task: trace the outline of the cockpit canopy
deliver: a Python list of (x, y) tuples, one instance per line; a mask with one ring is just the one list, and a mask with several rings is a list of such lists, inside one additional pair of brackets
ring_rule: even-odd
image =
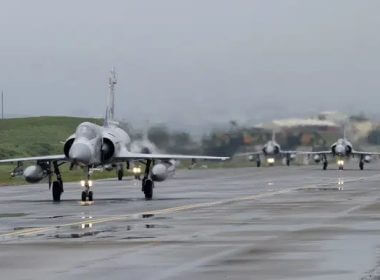
[(78, 138), (85, 138), (89, 140), (96, 138), (97, 134), (96, 128), (88, 124), (84, 123), (84, 124), (79, 125), (75, 133), (75, 137)]

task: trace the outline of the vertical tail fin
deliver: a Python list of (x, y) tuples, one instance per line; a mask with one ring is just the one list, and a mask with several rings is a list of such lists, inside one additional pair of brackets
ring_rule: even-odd
[(348, 125), (349, 125), (348, 121), (345, 121), (343, 124), (343, 128), (342, 126), (343, 132), (343, 139), (347, 139), (347, 135)]
[(110, 71), (109, 84), (109, 93), (107, 101), (106, 116), (105, 115), (104, 125), (107, 126), (111, 124), (111, 123), (115, 123), (114, 115), (115, 99), (115, 87), (117, 83), (117, 81), (116, 72), (114, 68)]
[(276, 132), (274, 128), (272, 131), (272, 141), (275, 142), (276, 140), (275, 141), (276, 136)]

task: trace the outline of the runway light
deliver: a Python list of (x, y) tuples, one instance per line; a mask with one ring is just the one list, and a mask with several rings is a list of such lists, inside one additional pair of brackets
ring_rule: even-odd
[(85, 180), (81, 180), (80, 183), (80, 184), (83, 188), (85, 185)]
[(275, 160), (274, 158), (268, 158), (267, 161), (268, 164), (274, 164)]

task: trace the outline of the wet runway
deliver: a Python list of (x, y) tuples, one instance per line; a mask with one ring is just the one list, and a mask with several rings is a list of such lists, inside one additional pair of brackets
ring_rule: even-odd
[(380, 274), (380, 270), (377, 266), (380, 241), (380, 164), (367, 164), (367, 170), (359, 171), (355, 163), (349, 171), (328, 170), (323, 172), (319, 166), (193, 170), (180, 170), (173, 179), (156, 184), (154, 200), (144, 201), (139, 182), (129, 179), (123, 181), (109, 180), (95, 182), (94, 193), (95, 203), (91, 205), (80, 205), (80, 183), (66, 184), (62, 202), (53, 204), (47, 184), (0, 188), (0, 270), (2, 279), (218, 279), (371, 279)]

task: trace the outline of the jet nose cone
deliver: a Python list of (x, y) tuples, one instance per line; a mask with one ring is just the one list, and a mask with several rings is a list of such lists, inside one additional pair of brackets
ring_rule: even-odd
[(269, 154), (273, 153), (274, 151), (273, 147), (271, 146), (267, 146), (266, 148), (266, 152)]
[(335, 149), (336, 153), (336, 154), (341, 155), (343, 155), (345, 152), (345, 147), (342, 145), (337, 145)]
[(90, 163), (91, 159), (91, 151), (87, 144), (81, 143), (74, 143), (71, 148), (69, 154), (70, 159), (82, 164), (87, 165)]

